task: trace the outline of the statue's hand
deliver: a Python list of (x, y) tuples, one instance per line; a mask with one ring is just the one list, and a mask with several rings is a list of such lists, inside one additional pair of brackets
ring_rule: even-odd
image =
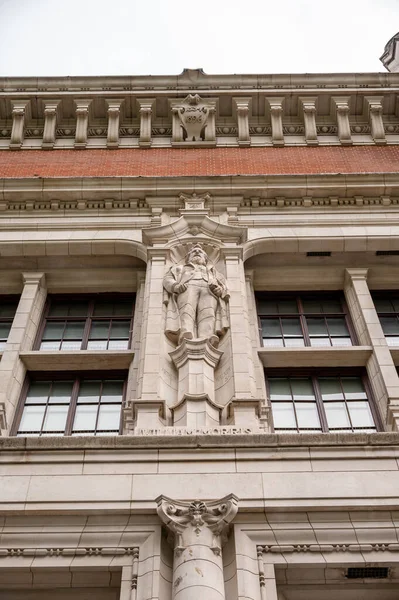
[(213, 294), (219, 297), (221, 297), (223, 293), (223, 287), (217, 284), (212, 284), (211, 283), (210, 288)]
[(183, 283), (176, 283), (174, 287), (173, 288), (173, 292), (177, 294), (179, 294), (187, 290), (187, 284)]

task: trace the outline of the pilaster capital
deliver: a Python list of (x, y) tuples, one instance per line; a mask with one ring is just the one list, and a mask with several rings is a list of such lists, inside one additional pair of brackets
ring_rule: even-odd
[(138, 106), (140, 114), (152, 114), (152, 110), (154, 106), (155, 100), (156, 99), (146, 98), (137, 98), (136, 102)]
[(230, 494), (217, 501), (206, 502), (199, 500), (194, 500), (190, 502), (176, 501), (162, 495), (156, 499), (157, 507), (157, 512), (160, 518), (166, 526), (171, 532), (180, 536), (188, 528), (192, 528), (198, 537), (203, 528), (208, 528), (214, 535), (221, 536), (226, 533), (229, 523), (233, 520), (237, 513), (238, 509), (238, 499), (234, 494)]
[(368, 272), (368, 268), (352, 268), (350, 269), (346, 269), (345, 272), (345, 284), (348, 284), (354, 281), (367, 281)]
[(317, 108), (317, 102), (318, 98), (316, 97), (299, 97), (298, 100), (300, 105), (302, 109), (305, 114), (316, 114)]
[(91, 103), (91, 99), (77, 99), (76, 101), (75, 99), (76, 111), (76, 115), (82, 115), (86, 116), (88, 113), (89, 107)]
[(241, 260), (243, 260), (243, 249), (240, 245), (235, 247), (224, 247), (220, 248), (220, 256), (224, 258), (226, 262), (237, 262)]
[(383, 96), (366, 96), (364, 100), (368, 109), (371, 114), (382, 114), (383, 106), (382, 107), (383, 100)]
[(22, 275), (23, 284), (26, 285), (35, 285), (43, 287), (45, 287), (46, 283), (45, 274), (41, 272), (23, 272)]
[(11, 101), (12, 113), (13, 116), (23, 116), (28, 106), (30, 101), (28, 100), (24, 100), (20, 99), (22, 100), (13, 100)]
[(44, 103), (44, 115), (47, 116), (47, 115), (51, 116), (55, 114), (56, 114), (58, 107), (60, 103), (60, 100), (45, 100)]

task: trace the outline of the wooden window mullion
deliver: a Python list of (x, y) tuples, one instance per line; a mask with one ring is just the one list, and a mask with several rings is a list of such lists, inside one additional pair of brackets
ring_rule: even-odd
[(64, 435), (66, 436), (70, 436), (72, 432), (72, 428), (76, 411), (77, 401), (80, 384), (80, 378), (76, 377), (73, 385), (70, 399), (70, 403), (67, 418)]
[(311, 379), (314, 392), (316, 400), (316, 404), (322, 429), (322, 432), (329, 433), (329, 429), (327, 421), (326, 414), (324, 408), (324, 404), (321, 393), (317, 376), (312, 376)]

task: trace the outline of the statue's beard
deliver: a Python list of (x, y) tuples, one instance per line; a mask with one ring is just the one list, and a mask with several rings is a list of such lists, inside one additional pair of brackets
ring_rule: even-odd
[(190, 262), (194, 264), (204, 265), (205, 267), (206, 263), (206, 260), (201, 256), (197, 255), (192, 257)]

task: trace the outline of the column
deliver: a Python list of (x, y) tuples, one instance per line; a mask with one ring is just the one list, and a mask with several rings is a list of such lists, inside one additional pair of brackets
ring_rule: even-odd
[(30, 100), (11, 100), (12, 112), (12, 127), (10, 144), (9, 148), (13, 150), (17, 150), (21, 148), (24, 136), (24, 127), (25, 117), (29, 101)]
[(9, 431), (24, 381), (26, 370), (22, 362), (19, 358), (19, 352), (31, 350), (35, 339), (46, 297), (45, 277), (43, 273), (32, 273), (22, 274), (24, 286), (3, 355), (0, 362), (0, 406), (3, 405), (6, 419), (4, 430)]
[(45, 117), (44, 129), (42, 145), (42, 149), (53, 149), (55, 143), (56, 135), (57, 111), (58, 106), (60, 102), (59, 100), (46, 100), (44, 103), (44, 119)]
[(152, 112), (154, 101), (154, 99), (138, 99), (137, 102), (139, 106), (140, 122), (140, 128), (139, 147), (144, 148), (149, 148), (152, 143), (151, 126), (152, 128)]
[(368, 109), (369, 119), (371, 130), (371, 135), (375, 143), (379, 145), (383, 145), (387, 143), (382, 116), (383, 110), (382, 104), (383, 98), (382, 96), (378, 96), (374, 97), (365, 97), (365, 101)]
[(284, 98), (266, 98), (270, 108), (270, 112), (272, 135), (272, 140), (273, 146), (284, 146), (283, 124), (282, 122), (283, 108), (283, 104)]
[(218, 501), (205, 502), (198, 500), (190, 502), (175, 501), (162, 495), (156, 499), (158, 516), (174, 536), (174, 548), (172, 594), (172, 600), (225, 600), (222, 552), (222, 546), (223, 540), (228, 534), (229, 523), (234, 519), (238, 509), (238, 498), (231, 494)]
[(340, 141), (342, 145), (352, 145), (353, 142), (350, 129), (349, 116), (350, 109), (349, 106), (349, 101), (350, 97), (332, 97), (332, 113), (335, 109), (338, 131), (338, 136)]
[(238, 145), (243, 147), (251, 145), (249, 130), (249, 116), (250, 98), (233, 98), (236, 106), (237, 117), (238, 133)]
[(107, 143), (107, 148), (117, 148), (119, 145), (119, 131), (120, 109), (123, 99), (113, 99), (111, 100), (107, 100), (108, 108), (107, 115), (108, 113), (108, 120)]
[(390, 429), (399, 430), (399, 378), (374, 305), (367, 283), (367, 269), (347, 269), (345, 277), (345, 293), (354, 326), (361, 345), (372, 345), (373, 353), (368, 362), (367, 367), (368, 377), (383, 420), (388, 414), (388, 421), (385, 425)]
[(77, 149), (82, 149), (86, 148), (87, 142), (88, 129), (89, 115), (89, 107), (91, 103), (91, 100), (75, 100), (76, 108), (76, 127), (75, 142), (74, 147)]
[(304, 123), (305, 131), (305, 140), (308, 145), (318, 145), (318, 142), (316, 126), (316, 104), (317, 98), (307, 97), (305, 98), (299, 98), (300, 106), (302, 107)]

